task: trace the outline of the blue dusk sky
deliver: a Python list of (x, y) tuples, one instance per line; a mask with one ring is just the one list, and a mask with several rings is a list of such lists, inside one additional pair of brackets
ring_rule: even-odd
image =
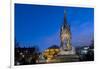
[(94, 32), (94, 9), (92, 8), (75, 7), (71, 7), (55, 6), (39, 5), (27, 4), (15, 4), (15, 36), (16, 40), (22, 44), (22, 48), (23, 46), (23, 45), (27, 47), (27, 46), (32, 45), (37, 45), (40, 49), (42, 51), (47, 48), (53, 45), (58, 45), (59, 47), (60, 43), (60, 30), (62, 23), (63, 25), (64, 15), (64, 9), (65, 9), (67, 14), (66, 15), (67, 22), (70, 26), (72, 37), (71, 43), (73, 47), (79, 46), (90, 45), (94, 35), (93, 36)]

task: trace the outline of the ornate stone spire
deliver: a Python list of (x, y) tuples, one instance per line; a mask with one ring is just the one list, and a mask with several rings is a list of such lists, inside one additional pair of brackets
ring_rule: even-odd
[(63, 24), (61, 28), (60, 35), (61, 43), (60, 47), (61, 45), (61, 49), (62, 49), (65, 50), (63, 49), (70, 50), (71, 50), (71, 42), (70, 44), (71, 37), (71, 33), (70, 28), (67, 22), (66, 11), (64, 8), (64, 19)]
[(65, 26), (67, 22), (66, 19), (66, 10), (64, 8), (64, 24)]
[(64, 9), (64, 20), (62, 28), (65, 29), (65, 28), (69, 30), (70, 32), (70, 27), (67, 22), (67, 18), (66, 14), (67, 16), (66, 9)]

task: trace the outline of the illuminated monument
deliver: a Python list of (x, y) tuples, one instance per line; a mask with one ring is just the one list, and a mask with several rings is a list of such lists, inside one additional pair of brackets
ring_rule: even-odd
[(64, 21), (62, 27), (61, 25), (60, 34), (60, 38), (61, 42), (60, 47), (60, 53), (58, 54), (63, 55), (75, 54), (75, 48), (71, 46), (71, 32), (70, 27), (67, 22), (66, 15), (66, 11), (64, 9)]
[(64, 21), (62, 27), (61, 25), (60, 35), (61, 45), (60, 45), (62, 50), (68, 50), (68, 51), (72, 49), (71, 44), (71, 34), (70, 27), (67, 22), (66, 17), (66, 11), (64, 9)]

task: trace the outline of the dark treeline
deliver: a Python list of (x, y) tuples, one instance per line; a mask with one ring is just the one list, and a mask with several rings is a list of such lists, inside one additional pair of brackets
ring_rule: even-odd
[(21, 44), (19, 42), (15, 41), (15, 60), (14, 58), (15, 62), (15, 65), (25, 65), (32, 64), (36, 64), (36, 61), (38, 61), (40, 51), (39, 50), (38, 46), (34, 45), (35, 46), (30, 46), (24, 47), (26, 46), (21, 46)]

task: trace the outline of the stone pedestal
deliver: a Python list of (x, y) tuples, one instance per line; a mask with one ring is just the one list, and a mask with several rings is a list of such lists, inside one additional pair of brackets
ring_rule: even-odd
[(59, 51), (58, 55), (72, 55), (76, 54), (75, 48), (73, 46), (72, 49), (67, 51), (65, 50), (60, 49), (60, 53)]
[(59, 55), (54, 58), (58, 61), (56, 62), (78, 62), (79, 60), (79, 56), (77, 55)]
[(62, 50), (61, 50), (55, 58), (56, 60), (56, 62), (75, 62), (79, 61), (79, 56), (77, 55), (76, 54), (75, 48), (73, 46), (72, 49), (68, 51)]

